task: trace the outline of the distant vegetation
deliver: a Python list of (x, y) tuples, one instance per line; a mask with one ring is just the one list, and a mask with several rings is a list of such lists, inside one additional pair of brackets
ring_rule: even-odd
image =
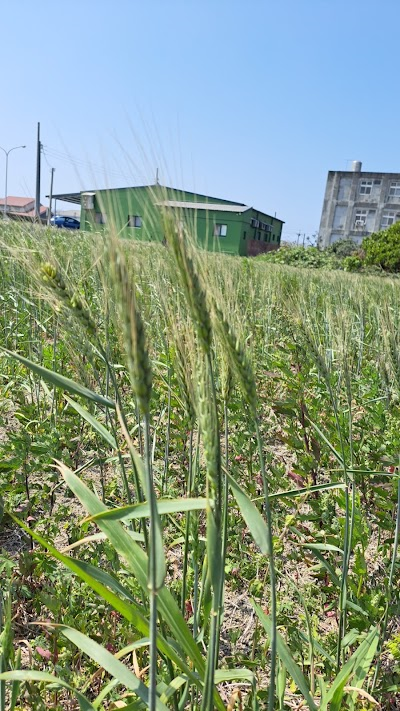
[(260, 259), (270, 262), (314, 269), (344, 270), (350, 272), (356, 272), (379, 275), (380, 274), (400, 272), (400, 222), (382, 231), (373, 234), (364, 239), (361, 245), (357, 245), (351, 240), (344, 240), (335, 243), (327, 249), (321, 250), (316, 247), (285, 246), (275, 252), (263, 255)]

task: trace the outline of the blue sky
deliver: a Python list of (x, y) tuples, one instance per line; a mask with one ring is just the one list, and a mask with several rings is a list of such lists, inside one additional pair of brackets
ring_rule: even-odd
[[(27, 148), (10, 154), (8, 194), (35, 196), (35, 147), (37, 122), (41, 121), (41, 139), (44, 146), (42, 177), (42, 200), (48, 192), (51, 166), (55, 167), (55, 192), (139, 184), (154, 182), (157, 167), (161, 183), (243, 202), (285, 220), (284, 237), (295, 241), (297, 232), (311, 235), (318, 230), (327, 170), (346, 169), (349, 160), (361, 159), (365, 170), (400, 172), (398, 141), (397, 51), (400, 20), (400, 5), (397, 0), (145, 0), (72, 0), (66, 2), (16, 0), (1, 7), (1, 79), (0, 146), (7, 148), (26, 143)], [(0, 196), (4, 193), (4, 156), (0, 151)]]

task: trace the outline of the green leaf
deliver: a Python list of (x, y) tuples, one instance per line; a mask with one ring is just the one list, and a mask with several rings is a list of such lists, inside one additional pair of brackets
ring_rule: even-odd
[(100, 405), (114, 409), (115, 407), (115, 402), (98, 394), (83, 386), (76, 383), (70, 379), (55, 372), (38, 365), (14, 352), (1, 348), (7, 355), (11, 356), (20, 362), (29, 369), (53, 385), (73, 394), (83, 397)]
[[(277, 652), (288, 673), (291, 677), (302, 694), (311, 711), (317, 711), (318, 709), (312, 697), (308, 683), (300, 668), (294, 660), (286, 643), (278, 631), (277, 632)], [(269, 637), (271, 636), (272, 626), (270, 618), (265, 614), (260, 606), (253, 602), (253, 606), (263, 626)]]
[(281, 492), (274, 493), (269, 495), (268, 499), (279, 498), (293, 498), (299, 496), (310, 494), (317, 491), (324, 491), (334, 489), (346, 489), (346, 485), (343, 483), (327, 483), (313, 486), (289, 490)]
[[(181, 648), (185, 656), (189, 658), (201, 676), (197, 683), (200, 688), (205, 669), (204, 660), (182, 615), (173, 596), (167, 588), (163, 587), (158, 594), (158, 609), (164, 620), (169, 627), (177, 643)], [(98, 525), (105, 533), (118, 554), (124, 559), (145, 593), (148, 594), (147, 578), (148, 564), (147, 555), (137, 543), (133, 541), (120, 522), (99, 520)], [(59, 462), (59, 468), (67, 484), (81, 502), (90, 515), (95, 515), (108, 509), (93, 492), (69, 469), (63, 464)], [(214, 703), (217, 708), (224, 711), (224, 707), (219, 695), (215, 692)], [(180, 660), (179, 666), (188, 675), (194, 676), (187, 667), (183, 669), (183, 662), (180, 656), (176, 655)]]
[(343, 556), (343, 552), (342, 549), (341, 549), (336, 546), (330, 544), (320, 543), (301, 543), (300, 546), (303, 547), (307, 548), (313, 551), (329, 551), (341, 553)]
[(249, 497), (229, 474), (227, 476), (230, 487), (235, 498), (244, 520), (252, 535), (254, 540), (263, 554), (268, 555), (269, 551), (268, 542), (268, 532), (266, 523), (256, 506)]
[(286, 668), (284, 664), (280, 661), (277, 677), (276, 689), (279, 706), (279, 710), (283, 711), (284, 707), (284, 701), (286, 686)]
[(234, 681), (245, 681), (250, 683), (254, 683), (254, 674), (251, 670), (244, 668), (236, 668), (232, 669), (224, 669), (215, 671), (215, 683), (220, 683)]
[(359, 682), (351, 685), (361, 687), (363, 682), (371, 664), (376, 651), (379, 640), (379, 634), (378, 627), (373, 627), (367, 636), (340, 671), (334, 681), (327, 693), (324, 699), (324, 706), (321, 705), (321, 711), (329, 708), (329, 711), (341, 711), (344, 692), (344, 688), (354, 671), (355, 673), (354, 679)]
[[(93, 571), (94, 566), (74, 559), (61, 553), (52, 545), (24, 523), (13, 515), (9, 514), (13, 520), (35, 540), (48, 550), (52, 555), (86, 583), (103, 599), (133, 625), (142, 635), (149, 636), (149, 623), (145, 617), (145, 611), (129, 597), (129, 593), (112, 577), (103, 571)], [(159, 634), (157, 640), (157, 645), (160, 651), (168, 657), (189, 677), (194, 684), (201, 688), (201, 683), (197, 676), (191, 670), (176, 650)], [(115, 594), (114, 590), (121, 593), (129, 599), (129, 603)], [(111, 591), (104, 585), (110, 585)]]
[(161, 700), (165, 703), (175, 694), (177, 690), (187, 683), (188, 680), (187, 677), (180, 675), (182, 676), (175, 677), (169, 684), (165, 686), (160, 696)]
[[(64, 625), (50, 625), (57, 629), (83, 652), (96, 662), (112, 676), (127, 688), (135, 692), (139, 698), (148, 704), (149, 691), (147, 686), (126, 666), (105, 648), (87, 636), (77, 630)], [(156, 707), (157, 711), (169, 711), (157, 696), (156, 701)]]
[(314, 429), (319, 435), (327, 445), (330, 450), (340, 464), (344, 467), (344, 463), (342, 457), (327, 438), (320, 428), (319, 428), (317, 424), (315, 423), (306, 415), (306, 418)]
[(115, 439), (111, 433), (107, 430), (105, 426), (101, 423), (85, 408), (67, 396), (65, 395), (64, 397), (71, 406), (80, 414), (82, 418), (86, 420), (101, 437), (110, 445), (112, 449), (117, 449), (117, 444)]
[(55, 676), (44, 672), (29, 670), (16, 670), (0, 674), (0, 680), (9, 681), (17, 681), (21, 682), (26, 681), (35, 681), (53, 685), (56, 684), (72, 692), (76, 697), (78, 701), (80, 710), (83, 711), (95, 711), (95, 707), (78, 691), (69, 685), (69, 684)]
[(327, 571), (330, 577), (332, 582), (338, 587), (340, 587), (340, 580), (333, 567), (324, 557), (317, 549), (313, 548), (312, 551), (313, 554), (320, 562)]
[[(98, 543), (96, 542), (107, 540), (106, 534), (99, 532), (82, 538), (67, 546), (61, 550), (61, 553), (66, 553), (82, 545), (86, 545), (92, 543)], [(134, 531), (129, 530), (129, 533), (133, 539), (137, 541), (144, 542), (144, 535)]]
[[(315, 649), (318, 652), (329, 661), (332, 667), (336, 664), (335, 660), (321, 645), (316, 639), (313, 639), (312, 642)], [(310, 644), (310, 637), (306, 633), (299, 629), (299, 634), (301, 638), (309, 644)]]
[[(146, 518), (150, 516), (150, 504), (146, 502), (111, 509), (86, 518), (84, 522), (96, 522), (100, 520), (128, 521), (133, 519)], [(157, 510), (159, 515), (169, 514), (197, 510), (205, 510), (210, 504), (213, 505), (213, 502), (205, 498), (179, 498), (175, 499), (157, 499)]]

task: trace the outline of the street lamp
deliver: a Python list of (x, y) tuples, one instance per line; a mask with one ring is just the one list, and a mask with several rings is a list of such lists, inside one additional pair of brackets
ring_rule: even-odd
[(7, 192), (8, 170), (8, 157), (10, 152), (17, 149), (22, 148), (27, 148), (25, 147), (27, 146), (23, 145), (21, 146), (17, 146), (12, 148), (7, 151), (3, 148), (0, 145), (0, 149), (2, 150), (6, 157), (5, 183), (5, 191), (4, 212), (4, 219), (6, 219), (7, 207)]

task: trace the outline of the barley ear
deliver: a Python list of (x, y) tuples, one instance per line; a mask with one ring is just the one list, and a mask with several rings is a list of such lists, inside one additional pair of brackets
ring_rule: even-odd
[(116, 242), (112, 238), (108, 251), (109, 264), (112, 284), (115, 296), (117, 311), (119, 315), (126, 355), (128, 372), (133, 392), (137, 398), (140, 410), (145, 415), (149, 414), (152, 385), (152, 374), (149, 356), (147, 348), (143, 321), (137, 306), (135, 287), (132, 283), (132, 272), (128, 273), (123, 253)]
[(170, 250), (179, 282), (186, 298), (189, 310), (201, 347), (206, 353), (210, 353), (211, 349), (211, 321), (207, 304), (205, 292), (195, 267), (194, 257), (194, 253), (189, 243), (189, 238), (181, 226), (177, 225), (171, 218), (165, 217), (164, 222), (167, 245)]
[(214, 304), (213, 313), (213, 320), (215, 332), (219, 335), (222, 350), (224, 354), (223, 358), (228, 360), (229, 366), (236, 377), (244, 398), (253, 416), (256, 417), (257, 407), (257, 399), (256, 384), (254, 374), (251, 365), (239, 340), (226, 320), (221, 310)]
[(49, 289), (65, 309), (71, 313), (81, 324), (88, 334), (92, 336), (96, 334), (96, 325), (88, 309), (84, 307), (81, 299), (77, 293), (71, 293), (67, 287), (63, 278), (58, 269), (52, 264), (48, 262), (41, 266), (42, 283)]

